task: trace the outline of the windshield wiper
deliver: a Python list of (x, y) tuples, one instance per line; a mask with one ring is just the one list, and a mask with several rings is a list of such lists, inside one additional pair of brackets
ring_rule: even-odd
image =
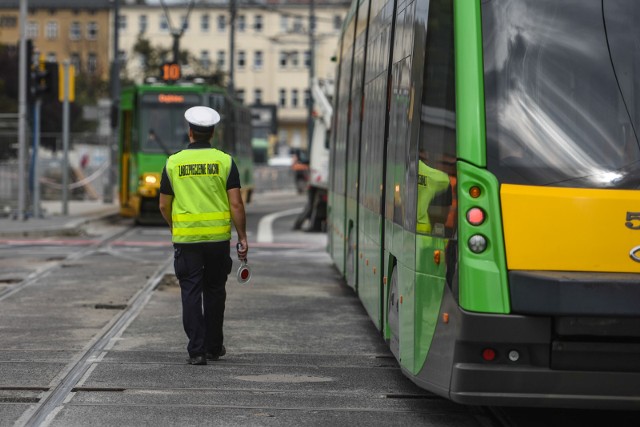
[(161, 138), (157, 135), (153, 129), (150, 129), (149, 132), (148, 140), (151, 141), (156, 142), (159, 147), (164, 151), (167, 156), (171, 156), (171, 153), (167, 146), (164, 143)]

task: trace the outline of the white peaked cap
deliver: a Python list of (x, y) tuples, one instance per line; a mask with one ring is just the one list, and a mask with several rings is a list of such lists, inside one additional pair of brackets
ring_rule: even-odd
[(185, 113), (184, 116), (191, 127), (197, 130), (206, 130), (216, 125), (220, 120), (220, 116), (218, 112), (210, 107), (200, 106), (190, 107)]

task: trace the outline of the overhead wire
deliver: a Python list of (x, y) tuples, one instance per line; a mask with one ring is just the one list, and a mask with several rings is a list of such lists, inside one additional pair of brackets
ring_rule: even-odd
[[(261, 3), (257, 1), (249, 0), (238, 0), (238, 7), (245, 6), (249, 6), (266, 11), (275, 13), (281, 16), (302, 18), (304, 20), (309, 20), (309, 14), (295, 13), (281, 10), (282, 7), (292, 7), (293, 5), (269, 5)], [(314, 17), (316, 22), (333, 22), (333, 18), (328, 18), (315, 15)], [(167, 7), (164, 0), (159, 0), (167, 16), (168, 16)], [(213, 5), (213, 4), (201, 1), (200, 2), (201, 5)], [(172, 6), (181, 6), (181, 3), (173, 3)], [(296, 6), (309, 6), (307, 5), (294, 5)], [(193, 3), (193, 0), (192, 0), (188, 3)], [(169, 22), (170, 27), (171, 29), (171, 24)]]

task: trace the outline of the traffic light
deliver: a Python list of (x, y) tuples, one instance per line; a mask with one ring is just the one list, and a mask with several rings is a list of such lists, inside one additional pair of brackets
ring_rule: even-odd
[(46, 62), (43, 55), (41, 55), (37, 64), (32, 65), (30, 76), (31, 76), (30, 83), (31, 93), (36, 96), (39, 96), (53, 92), (55, 93), (58, 83), (58, 64), (55, 62)]

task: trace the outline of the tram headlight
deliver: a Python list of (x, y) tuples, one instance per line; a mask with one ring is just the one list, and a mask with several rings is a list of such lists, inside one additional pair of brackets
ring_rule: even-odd
[(157, 183), (157, 177), (154, 175), (145, 175), (143, 179), (145, 184), (149, 184), (152, 185)]
[(471, 251), (477, 254), (481, 253), (486, 250), (487, 245), (487, 241), (485, 237), (481, 235), (477, 234), (470, 237), (468, 241), (468, 246)]

